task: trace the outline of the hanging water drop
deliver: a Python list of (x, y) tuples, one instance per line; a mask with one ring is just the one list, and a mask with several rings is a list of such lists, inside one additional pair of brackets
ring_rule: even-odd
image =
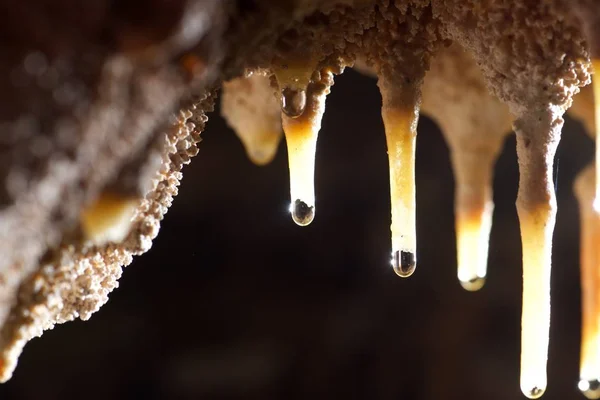
[[(463, 288), (469, 291), (476, 291), (482, 288), (485, 282), (487, 271), (488, 246), (492, 220), (493, 208), (491, 201), (479, 208), (464, 211), (465, 204), (460, 201), (460, 193), (457, 197), (455, 208), (456, 212), (457, 259), (457, 273), (459, 281)], [(459, 184), (456, 191), (461, 191), (460, 184)]]
[(588, 380), (583, 379), (578, 382), (578, 388), (585, 397), (592, 400), (600, 399), (600, 380), (596, 379)]
[(455, 179), (455, 224), (457, 243), (457, 274), (461, 286), (468, 291), (477, 291), (483, 287), (487, 272), (488, 247), (494, 206), (492, 199), (492, 173), (495, 156), (494, 151), (469, 150), (454, 148), (452, 154), (452, 161)]
[(555, 216), (554, 211), (541, 207), (537, 209), (526, 209), (517, 203), (517, 207), (521, 231), (523, 259), (523, 292), (521, 326), (521, 389), (528, 398), (538, 398), (546, 388), (547, 383), (546, 368), (548, 351), (550, 318), (550, 287), (551, 265), (551, 245)]
[(392, 263), (394, 270), (398, 276), (405, 278), (410, 277), (414, 272), (416, 268), (416, 258), (414, 252), (402, 251), (394, 251)]
[(486, 281), (485, 277), (475, 277), (468, 280), (460, 280), (460, 284), (465, 290), (474, 292), (479, 290), (485, 285), (485, 281)]
[(519, 219), (522, 247), (523, 289), (521, 325), (521, 359), (520, 386), (524, 394), (530, 398), (539, 398), (547, 387), (547, 367), (550, 321), (550, 289), (552, 262), (552, 240), (556, 218), (556, 199), (553, 182), (553, 162), (562, 126), (559, 114), (551, 110), (539, 110), (532, 110), (517, 117), (514, 124), (517, 140), (517, 149), (520, 177), (516, 206)]
[(282, 101), (281, 106), (282, 110), (288, 117), (295, 118), (299, 117), (304, 112), (306, 105), (306, 90), (286, 87), (282, 91), (281, 101)]
[(522, 390), (525, 396), (530, 399), (537, 399), (541, 397), (545, 392), (545, 388), (541, 388), (536, 386), (526, 389), (522, 388)]
[[(297, 103), (291, 107), (292, 115), (284, 108), (281, 116), (288, 152), (288, 159), (290, 175), (290, 192), (291, 204), (290, 209), (294, 222), (301, 226), (306, 226), (313, 221), (315, 213), (315, 204), (314, 181), (315, 159), (317, 140), (325, 107), (325, 101), (330, 86), (333, 82), (333, 76), (331, 72), (323, 71), (320, 75), (323, 79), (318, 82), (311, 82), (307, 87), (307, 91), (286, 92), (293, 93), (291, 104)], [(302, 105), (303, 112), (298, 113), (298, 105)], [(299, 95), (301, 100), (296, 101)]]
[(494, 208), (492, 182), (495, 161), (502, 149), (505, 137), (512, 131), (512, 119), (507, 106), (486, 90), (486, 80), (476, 60), (458, 44), (454, 44), (441, 50), (432, 58), (429, 71), (424, 79), (422, 112), (435, 120), (449, 147), (455, 184), (454, 204), (457, 262), (457, 277), (462, 287), (469, 291), (477, 291), (485, 285), (487, 271), (489, 239)]
[(276, 62), (272, 69), (280, 89), (281, 101), (281, 109), (286, 117), (293, 118), (297, 118), (301, 116), (306, 108), (309, 94), (307, 92), (309, 84), (312, 82), (312, 76), (316, 68), (317, 63), (310, 51), (305, 54), (297, 54), (284, 61)]
[(411, 84), (405, 85), (386, 76), (380, 76), (378, 83), (382, 98), (382, 116), (384, 123), (388, 153), (390, 178), (392, 253), (394, 258), (393, 265), (396, 272), (399, 276), (406, 277), (411, 275), (416, 267), (416, 208), (415, 167), (416, 130), (418, 121), (420, 92), (419, 86)]
[(304, 226), (309, 225), (313, 221), (315, 213), (315, 209), (314, 205), (310, 206), (300, 199), (296, 199), (291, 206), (292, 217), (295, 223), (300, 226)]

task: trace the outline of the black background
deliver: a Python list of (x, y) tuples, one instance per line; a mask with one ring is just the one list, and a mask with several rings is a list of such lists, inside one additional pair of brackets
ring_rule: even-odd
[[(319, 140), (316, 171), (317, 208), (315, 221), (305, 229), (295, 225), (288, 214), (289, 188), (285, 145), (282, 141), (276, 160), (267, 167), (256, 167), (247, 160), (241, 144), (216, 113), (211, 116), (198, 157), (185, 170), (183, 183), (151, 251), (128, 266), (109, 302), (89, 321), (62, 325), (27, 344), (12, 381), (0, 387), (0, 399), (484, 399), (523, 399), (519, 389), (521, 250), (515, 206), (518, 176), (514, 137), (509, 137), (497, 165), (494, 186), (495, 209), (486, 286), (478, 293), (465, 292), (456, 280), (455, 241), (453, 222), (453, 180), (447, 148), (436, 125), (423, 116), (420, 121), (417, 156), (418, 268), (410, 279), (397, 278), (389, 265), (389, 196), (386, 148), (380, 113), (380, 98), (374, 81), (349, 71), (337, 79), (330, 96)], [(558, 221), (554, 238), (551, 342), (546, 399), (583, 399), (577, 390), (580, 325), (578, 213), (571, 186), (576, 173), (593, 158), (593, 146), (578, 123), (567, 119), (558, 153)]]

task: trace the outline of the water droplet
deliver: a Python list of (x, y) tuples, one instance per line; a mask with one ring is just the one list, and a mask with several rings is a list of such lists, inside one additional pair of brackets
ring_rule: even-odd
[(300, 226), (304, 226), (308, 225), (313, 221), (315, 213), (315, 206), (309, 206), (303, 201), (299, 199), (296, 199), (291, 207), (292, 217), (295, 223)]
[(472, 292), (480, 290), (484, 285), (485, 283), (485, 277), (479, 277), (477, 276), (465, 281), (461, 280), (460, 281), (461, 286), (466, 290)]
[(306, 91), (303, 89), (295, 89), (287, 87), (282, 90), (282, 109), (284, 113), (288, 116), (292, 118), (296, 118), (303, 114), (306, 106)]
[(396, 79), (391, 79), (385, 72), (379, 76), (378, 84), (382, 98), (382, 107), (381, 111), (384, 124), (388, 154), (390, 186), (391, 214), (391, 223), (392, 263), (396, 274), (402, 277), (408, 277), (413, 273), (416, 266), (416, 197), (415, 174), (416, 131), (418, 119), (419, 105), (419, 93), (413, 88), (398, 86)]
[(396, 251), (392, 262), (394, 270), (398, 276), (405, 278), (410, 276), (414, 273), (416, 266), (416, 258), (414, 253), (406, 251)]
[(583, 379), (579, 381), (578, 386), (579, 389), (586, 398), (591, 399), (600, 399), (600, 382), (598, 379), (594, 379), (590, 380)]
[(535, 386), (530, 389), (526, 390), (523, 390), (523, 394), (530, 399), (537, 399), (541, 397), (544, 393), (545, 391), (546, 390)]

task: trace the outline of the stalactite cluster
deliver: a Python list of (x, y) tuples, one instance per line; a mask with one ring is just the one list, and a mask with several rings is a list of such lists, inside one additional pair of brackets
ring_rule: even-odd
[[(285, 135), (289, 159), (291, 216), (298, 225), (308, 225), (317, 217), (314, 185), (315, 155), (327, 95), (334, 89), (334, 79), (351, 67), (378, 78), (389, 163), (391, 208), (390, 264), (400, 277), (410, 277), (417, 269), (415, 158), (417, 128), (420, 112), (436, 120), (448, 144), (456, 182), (455, 201), (458, 278), (464, 288), (473, 292), (484, 286), (493, 209), (492, 182), (495, 161), (511, 128), (516, 134), (520, 176), (517, 204), (523, 253), (523, 284), (521, 389), (528, 398), (539, 398), (547, 388), (546, 367), (549, 336), (552, 239), (557, 209), (552, 174), (555, 153), (560, 140), (563, 116), (575, 101), (572, 113), (583, 120), (591, 136), (600, 131), (600, 80), (592, 77), (593, 68), (600, 69), (600, 3), (593, 0), (490, 0), (379, 0), (275, 1), (260, 0), (247, 2), (179, 1), (162, 11), (165, 16), (130, 25), (128, 10), (106, 10), (75, 45), (92, 50), (75, 55), (58, 41), (36, 41), (21, 33), (19, 45), (3, 44), (9, 50), (3, 69), (8, 89), (3, 96), (19, 92), (14, 105), (0, 113), (4, 152), (0, 157), (3, 175), (0, 248), (5, 256), (0, 268), (0, 379), (9, 379), (25, 342), (57, 323), (88, 317), (104, 303), (131, 258), (148, 250), (181, 180), (181, 167), (199, 152), (197, 146), (215, 95), (214, 88), (221, 88), (222, 114), (241, 139), (251, 160), (260, 165), (271, 161), (280, 140)], [(575, 187), (581, 211), (582, 246), (583, 328), (580, 390), (590, 398), (600, 398), (600, 256), (600, 174), (591, 166), (583, 171)], [(110, 40), (90, 29), (113, 20)], [(55, 17), (37, 10), (39, 17), (51, 27)]]

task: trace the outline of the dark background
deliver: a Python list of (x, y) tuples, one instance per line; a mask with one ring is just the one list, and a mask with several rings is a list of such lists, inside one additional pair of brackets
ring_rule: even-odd
[[(288, 212), (289, 188), (285, 146), (283, 142), (272, 165), (257, 168), (247, 160), (241, 144), (216, 113), (211, 116), (198, 157), (185, 170), (184, 181), (151, 251), (129, 266), (109, 302), (89, 322), (78, 321), (57, 327), (27, 345), (12, 381), (0, 387), (0, 399), (367, 399), (523, 399), (519, 389), (521, 250), (515, 206), (518, 176), (514, 136), (508, 139), (497, 166), (494, 184), (495, 209), (486, 286), (478, 293), (465, 292), (456, 280), (455, 241), (453, 222), (453, 179), (446, 145), (437, 127), (427, 117), (420, 120), (417, 156), (418, 268), (410, 279), (397, 278), (389, 265), (390, 221), (387, 159), (378, 92), (374, 81), (350, 71), (338, 78), (329, 99), (318, 146), (316, 181), (317, 209), (315, 221), (305, 229), (294, 225)], [(571, 186), (576, 173), (593, 158), (593, 146), (579, 124), (567, 119), (558, 156), (558, 218), (554, 244), (552, 323), (546, 399), (583, 399), (577, 390), (580, 325), (578, 213)]]

